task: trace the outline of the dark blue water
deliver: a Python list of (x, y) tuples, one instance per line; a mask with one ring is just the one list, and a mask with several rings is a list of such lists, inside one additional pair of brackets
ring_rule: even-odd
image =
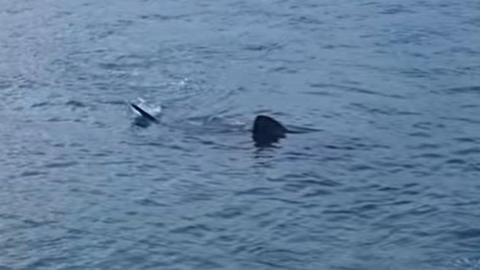
[[(477, 0), (407, 1), (331, 1), (229, 1), (172, 1), (102, 1), (2, 0), (0, 12), (0, 269), (369, 269), (480, 269), (480, 4)], [(271, 114), (288, 126), (316, 129), (320, 131), (290, 135), (272, 148), (256, 149), (247, 130), (258, 113)], [(141, 98), (154, 106), (162, 106), (161, 123), (144, 129), (132, 125), (135, 116), (125, 103)]]

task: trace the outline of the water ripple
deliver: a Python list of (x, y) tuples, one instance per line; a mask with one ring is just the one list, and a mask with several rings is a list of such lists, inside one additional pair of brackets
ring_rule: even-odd
[[(479, 269), (479, 208), (480, 138), (478, 132), (479, 101), (477, 32), (479, 28), (476, 1), (413, 1), (390, 3), (378, 1), (244, 1), (97, 1), (85, 0), (46, 5), (43, 1), (4, 1), (0, 19), (2, 25), (0, 51), (1, 144), (0, 169), (0, 269), (109, 269)], [(301, 134), (290, 134), (272, 148), (260, 149), (252, 144), (250, 127), (256, 114), (274, 115), (291, 130), (311, 130)], [(136, 120), (126, 103), (141, 98), (163, 108), (158, 125), (132, 126)]]

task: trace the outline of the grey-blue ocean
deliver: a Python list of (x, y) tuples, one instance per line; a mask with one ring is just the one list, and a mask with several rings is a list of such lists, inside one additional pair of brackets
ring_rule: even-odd
[[(97, 1), (3, 0), (0, 9), (0, 269), (291, 269), (306, 270), (331, 269), (414, 269), (431, 270), (480, 269), (480, 5), (477, 0), (413, 1), (347, 0), (177, 1), (169, 0)], [(269, 115), (290, 129), (316, 130), (283, 137), (267, 147), (258, 147), (252, 138), (251, 127), (256, 115)], [(158, 123), (144, 127), (136, 125), (137, 114), (127, 104), (135, 103), (158, 111)]]

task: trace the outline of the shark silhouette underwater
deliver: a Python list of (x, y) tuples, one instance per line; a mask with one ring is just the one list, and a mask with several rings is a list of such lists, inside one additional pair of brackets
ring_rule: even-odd
[[(252, 136), (255, 146), (260, 147), (267, 147), (271, 146), (276, 143), (281, 139), (286, 138), (286, 134), (291, 133), (305, 133), (301, 131), (296, 131), (290, 130), (283, 126), (280, 122), (269, 116), (265, 115), (257, 115), (254, 120), (253, 127), (251, 130)], [(139, 117), (136, 118), (134, 124), (141, 127), (146, 127), (153, 123), (159, 123), (159, 121), (156, 117), (151, 114), (147, 112), (139, 106), (133, 103), (130, 103), (131, 108), (139, 114)]]

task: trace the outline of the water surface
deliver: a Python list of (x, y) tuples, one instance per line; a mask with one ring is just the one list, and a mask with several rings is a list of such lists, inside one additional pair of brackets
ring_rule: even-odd
[[(0, 180), (0, 269), (459, 269), (480, 269), (480, 46), (480, 5), (476, 0), (414, 1), (253, 1), (91, 1), (18, 0), (1, 2), (0, 17)], [(271, 114), (287, 125), (321, 131), (292, 135), (272, 148), (255, 148), (247, 130), (256, 114)], [(132, 126), (134, 115), (125, 104), (140, 97), (163, 108), (161, 124), (144, 129)]]

